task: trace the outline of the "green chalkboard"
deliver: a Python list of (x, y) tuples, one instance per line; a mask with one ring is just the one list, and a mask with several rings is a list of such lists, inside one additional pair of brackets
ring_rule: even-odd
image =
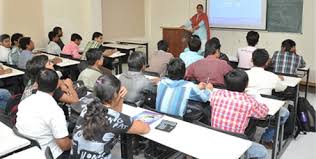
[(302, 24), (303, 4), (303, 0), (268, 0), (267, 15), (267, 30), (271, 32), (287, 32), (298, 33), (302, 33)]

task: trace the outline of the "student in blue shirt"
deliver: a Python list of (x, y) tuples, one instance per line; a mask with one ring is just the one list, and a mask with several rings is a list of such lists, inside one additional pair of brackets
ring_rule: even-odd
[(199, 37), (195, 35), (194, 35), (188, 40), (188, 44), (189, 50), (187, 49), (185, 49), (183, 53), (180, 54), (180, 59), (182, 59), (185, 64), (186, 69), (187, 68), (193, 63), (199, 60), (203, 59), (203, 56), (199, 55), (198, 52), (200, 50), (201, 46), (201, 41)]
[(168, 74), (166, 78), (162, 78), (158, 85), (156, 103), (156, 110), (160, 112), (166, 113), (172, 115), (183, 117), (186, 111), (188, 100), (193, 100), (203, 102), (207, 102), (210, 97), (210, 91), (213, 87), (212, 84), (201, 83), (197, 85), (191, 82), (184, 80), (185, 73), (186, 71), (184, 62), (181, 59), (177, 58), (170, 61), (167, 67), (167, 74)]

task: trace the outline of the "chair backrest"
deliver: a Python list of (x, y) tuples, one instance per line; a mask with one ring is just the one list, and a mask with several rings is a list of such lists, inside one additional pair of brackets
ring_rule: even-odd
[(146, 75), (157, 77), (160, 77), (160, 74), (156, 72), (144, 71), (143, 73)]
[(45, 151), (45, 155), (46, 159), (54, 159), (54, 158), (51, 151), (50, 147), (47, 147)]
[(16, 135), (22, 138), (29, 140), (31, 143), (31, 147), (36, 146), (40, 148), (41, 150), (40, 144), (38, 143), (39, 142), (26, 136), (20, 133), (16, 127), (14, 125), (12, 129), (15, 134)]

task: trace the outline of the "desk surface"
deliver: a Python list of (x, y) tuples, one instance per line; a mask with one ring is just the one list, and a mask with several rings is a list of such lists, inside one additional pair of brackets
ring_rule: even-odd
[[(227, 159), (231, 159), (238, 158), (251, 146), (252, 142), (250, 141), (239, 138), (196, 125), (173, 118), (164, 115), (161, 119), (155, 122), (150, 125), (151, 131), (147, 134), (143, 136), (149, 139), (192, 156), (197, 158), (204, 159), (214, 158)], [(176, 122), (177, 126), (170, 133), (164, 132), (154, 128), (160, 123), (162, 119)], [(130, 116), (134, 116), (139, 113), (145, 109), (132, 107), (124, 104), (122, 112)]]
[(11, 68), (12, 70), (12, 72), (8, 74), (6, 74), (0, 75), (0, 79), (4, 79), (5, 78), (17, 76), (25, 74), (24, 73), (24, 72), (10, 67), (3, 65), (2, 65), (4, 69)]
[(1, 121), (0, 123), (0, 156), (2, 156), (15, 151), (19, 149), (23, 148), (31, 144), (29, 140), (24, 139), (15, 135), (12, 129), (8, 127), (4, 124)]
[(282, 81), (283, 84), (289, 87), (294, 87), (300, 83), (302, 79), (303, 78), (294, 77), (284, 76), (284, 81)]
[[(145, 76), (146, 78), (150, 80), (156, 79), (160, 77), (158, 77), (146, 75)], [(119, 78), (121, 74), (119, 74), (114, 76), (118, 77), (116, 78)]]
[(310, 66), (306, 65), (308, 66), (306, 66), (302, 68), (298, 68), (298, 71), (308, 71), (310, 68)]
[(43, 151), (42, 151), (37, 147), (33, 147), (28, 149), (27, 149), (23, 151), (16, 153), (6, 157), (6, 158), (3, 159), (46, 159), (46, 158)]
[(112, 58), (116, 58), (121, 57), (127, 55), (124, 53), (122, 53), (118, 51), (118, 52), (113, 53), (111, 56), (108, 57)]
[(56, 56), (48, 54), (45, 54), (50, 60), (55, 58), (57, 57), (63, 60), (61, 61), (63, 62), (56, 64), (56, 65), (60, 67), (64, 67), (80, 64), (80, 62), (78, 61), (73, 60), (69, 59)]
[(125, 49), (129, 50), (138, 48), (140, 46), (135, 45), (131, 45), (121, 44), (103, 44), (103, 46), (111, 48), (121, 49)]

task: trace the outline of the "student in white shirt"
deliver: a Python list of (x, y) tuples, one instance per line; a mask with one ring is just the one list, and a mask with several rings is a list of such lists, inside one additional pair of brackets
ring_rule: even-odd
[(60, 47), (57, 43), (58, 42), (60, 37), (57, 35), (59, 34), (53, 31), (52, 31), (48, 33), (48, 36), (50, 41), (47, 47), (47, 50), (46, 48), (47, 53), (54, 54), (59, 56), (60, 55), (62, 51)]
[(252, 59), (252, 54), (255, 49), (256, 51), (256, 46), (259, 40), (259, 33), (254, 31), (249, 31), (246, 38), (247, 40), (248, 46), (244, 48), (239, 48), (237, 53), (237, 57), (239, 62), (238, 65), (239, 68), (244, 68), (248, 69), (252, 67), (253, 66)]
[(8, 56), (11, 50), (10, 48), (11, 48), (10, 36), (7, 34), (3, 34), (1, 35), (0, 36), (0, 62), (7, 62), (8, 60)]
[(38, 141), (40, 145), (42, 150), (45, 151), (47, 147), (50, 147), (54, 158), (60, 158), (64, 156), (63, 152), (71, 149), (71, 141), (68, 136), (67, 124), (63, 110), (58, 106), (56, 102), (52, 96), (58, 84), (59, 79), (57, 73), (53, 70), (47, 69), (43, 69), (37, 77), (38, 90), (37, 93), (32, 95), (21, 102), (18, 107), (17, 120), (16, 127), (20, 133), (33, 139)]
[[(248, 85), (247, 92), (255, 91), (256, 92), (260, 94), (269, 95), (271, 95), (273, 89), (279, 92), (283, 91), (288, 87), (282, 83), (283, 77), (277, 75), (271, 72), (265, 71), (264, 69), (268, 64), (269, 56), (268, 52), (264, 49), (258, 49), (253, 52), (252, 56), (252, 60), (254, 65), (254, 67), (247, 71), (246, 72), (248, 75), (249, 80)], [(261, 138), (261, 143), (269, 149), (272, 148), (273, 143), (272, 143), (275, 131), (275, 128), (271, 127), (268, 127), (265, 131)], [(285, 123), (289, 116), (289, 112), (287, 108), (282, 107), (279, 112), (281, 118), (280, 123), (283, 124)]]

